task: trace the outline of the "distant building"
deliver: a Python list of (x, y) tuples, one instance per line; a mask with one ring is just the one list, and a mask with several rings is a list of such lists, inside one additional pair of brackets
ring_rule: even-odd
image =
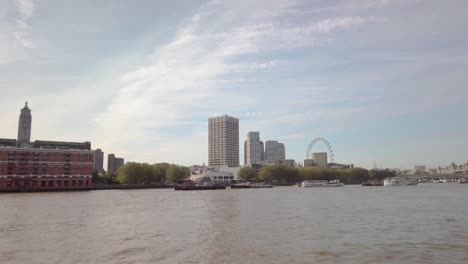
[(425, 173), (426, 171), (426, 166), (424, 165), (417, 165), (413, 167), (415, 168), (414, 169), (416, 174), (419, 173)]
[(102, 173), (104, 170), (104, 152), (100, 149), (96, 149), (94, 152), (93, 170), (98, 173)]
[(19, 119), (18, 135), (18, 139), (0, 139), (0, 191), (32, 191), (89, 189), (92, 185), (92, 175), (94, 153), (91, 149), (91, 142), (77, 142), (43, 141), (37, 140), (33, 142), (30, 141), (31, 129), (31, 111), (26, 103), (25, 107), (21, 111)]
[(329, 168), (334, 169), (350, 169), (354, 168), (354, 165), (352, 164), (345, 164), (333, 163), (329, 163), (328, 166)]
[(239, 167), (239, 119), (225, 115), (220, 117), (208, 118), (208, 154), (209, 166), (218, 166)]
[(223, 166), (221, 167), (217, 166), (213, 167), (199, 166), (191, 166), (191, 173), (190, 180), (194, 181), (207, 180), (208, 177), (211, 181), (220, 182), (230, 182), (238, 179), (238, 174), (241, 167), (231, 167)]
[(28, 106), (28, 103), (26, 102), (24, 107), (21, 111), (19, 119), (18, 130), (17, 141), (17, 145), (20, 146), (24, 144), (30, 144), (31, 132), (32, 118), (31, 111)]
[(296, 166), (295, 161), (294, 159), (287, 159), (285, 160), (284, 160), (283, 164), (284, 164), (290, 167), (294, 167)]
[(328, 163), (327, 156), (327, 152), (321, 152), (317, 153), (312, 153), (312, 157), (316, 165), (316, 166), (321, 167), (327, 167)]
[(278, 163), (284, 162), (285, 158), (285, 147), (283, 143), (279, 143), (278, 141), (266, 141), (265, 144), (265, 161), (267, 164)]
[(115, 172), (117, 172), (119, 168), (123, 166), (124, 164), (124, 158), (116, 158), (115, 161)]
[(107, 172), (111, 174), (112, 174), (116, 173), (119, 168), (124, 165), (124, 160), (125, 159), (116, 157), (114, 154), (109, 154), (108, 157), (108, 165)]
[(244, 165), (250, 166), (254, 164), (261, 164), (263, 160), (262, 158), (264, 155), (263, 143), (260, 139), (260, 133), (258, 132), (248, 132), (247, 137), (247, 139), (244, 144), (244, 157), (245, 155)]
[(314, 160), (312, 159), (305, 159), (304, 162), (303, 166), (306, 167), (315, 167), (317, 166)]

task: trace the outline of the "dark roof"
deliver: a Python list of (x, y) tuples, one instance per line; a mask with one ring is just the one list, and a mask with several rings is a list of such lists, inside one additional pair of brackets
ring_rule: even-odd
[(17, 143), (16, 139), (8, 139), (0, 138), (0, 146), (16, 146), (16, 141)]

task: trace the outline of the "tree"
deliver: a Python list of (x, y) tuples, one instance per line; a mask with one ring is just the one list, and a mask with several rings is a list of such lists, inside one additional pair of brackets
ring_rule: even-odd
[(267, 182), (294, 182), (299, 180), (300, 179), (299, 174), (297, 169), (289, 167), (289, 166), (281, 164), (276, 164), (274, 165), (266, 166), (261, 169), (259, 176), (260, 180)]
[(252, 167), (248, 167), (246, 166), (247, 167), (243, 167), (239, 170), (238, 177), (243, 181), (254, 181), (256, 180), (257, 174), (253, 168)]
[(158, 182), (163, 183), (167, 181), (167, 171), (170, 166), (170, 164), (168, 163), (155, 163), (157, 164), (153, 164), (153, 175), (155, 182)]
[(167, 181), (172, 182), (182, 181), (188, 179), (190, 176), (190, 169), (186, 167), (173, 164), (171, 164), (167, 170)]

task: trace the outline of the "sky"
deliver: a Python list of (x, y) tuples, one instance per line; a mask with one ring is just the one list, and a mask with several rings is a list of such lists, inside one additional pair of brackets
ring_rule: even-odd
[[(101, 0), (0, 0), (0, 138), (16, 138), (19, 111), (27, 100), (32, 111), (32, 140), (92, 141), (92, 146), (132, 161), (155, 163), (164, 161), (187, 165), (207, 163), (207, 118), (226, 114), (240, 118), (240, 155), (242, 163), (244, 141), (248, 131), (259, 131), (262, 140), (277, 140), (286, 144), (286, 157), (303, 162), (310, 142), (319, 137), (327, 139), (333, 148), (336, 162), (371, 168), (411, 168), (415, 165), (444, 166), (452, 162), (465, 163), (468, 159), (468, 0), (439, 1), (435, 0), (263, 0), (209, 1)], [(316, 144), (314, 151), (325, 151), (323, 144)]]

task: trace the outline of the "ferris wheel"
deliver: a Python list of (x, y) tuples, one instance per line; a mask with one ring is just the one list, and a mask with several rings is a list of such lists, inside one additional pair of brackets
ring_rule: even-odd
[(330, 162), (334, 163), (334, 154), (331, 145), (326, 139), (322, 138), (316, 138), (309, 144), (306, 156), (306, 159), (311, 159), (312, 157), (312, 150), (315, 145), (320, 142), (325, 144), (324, 145), (327, 147), (330, 160)]

